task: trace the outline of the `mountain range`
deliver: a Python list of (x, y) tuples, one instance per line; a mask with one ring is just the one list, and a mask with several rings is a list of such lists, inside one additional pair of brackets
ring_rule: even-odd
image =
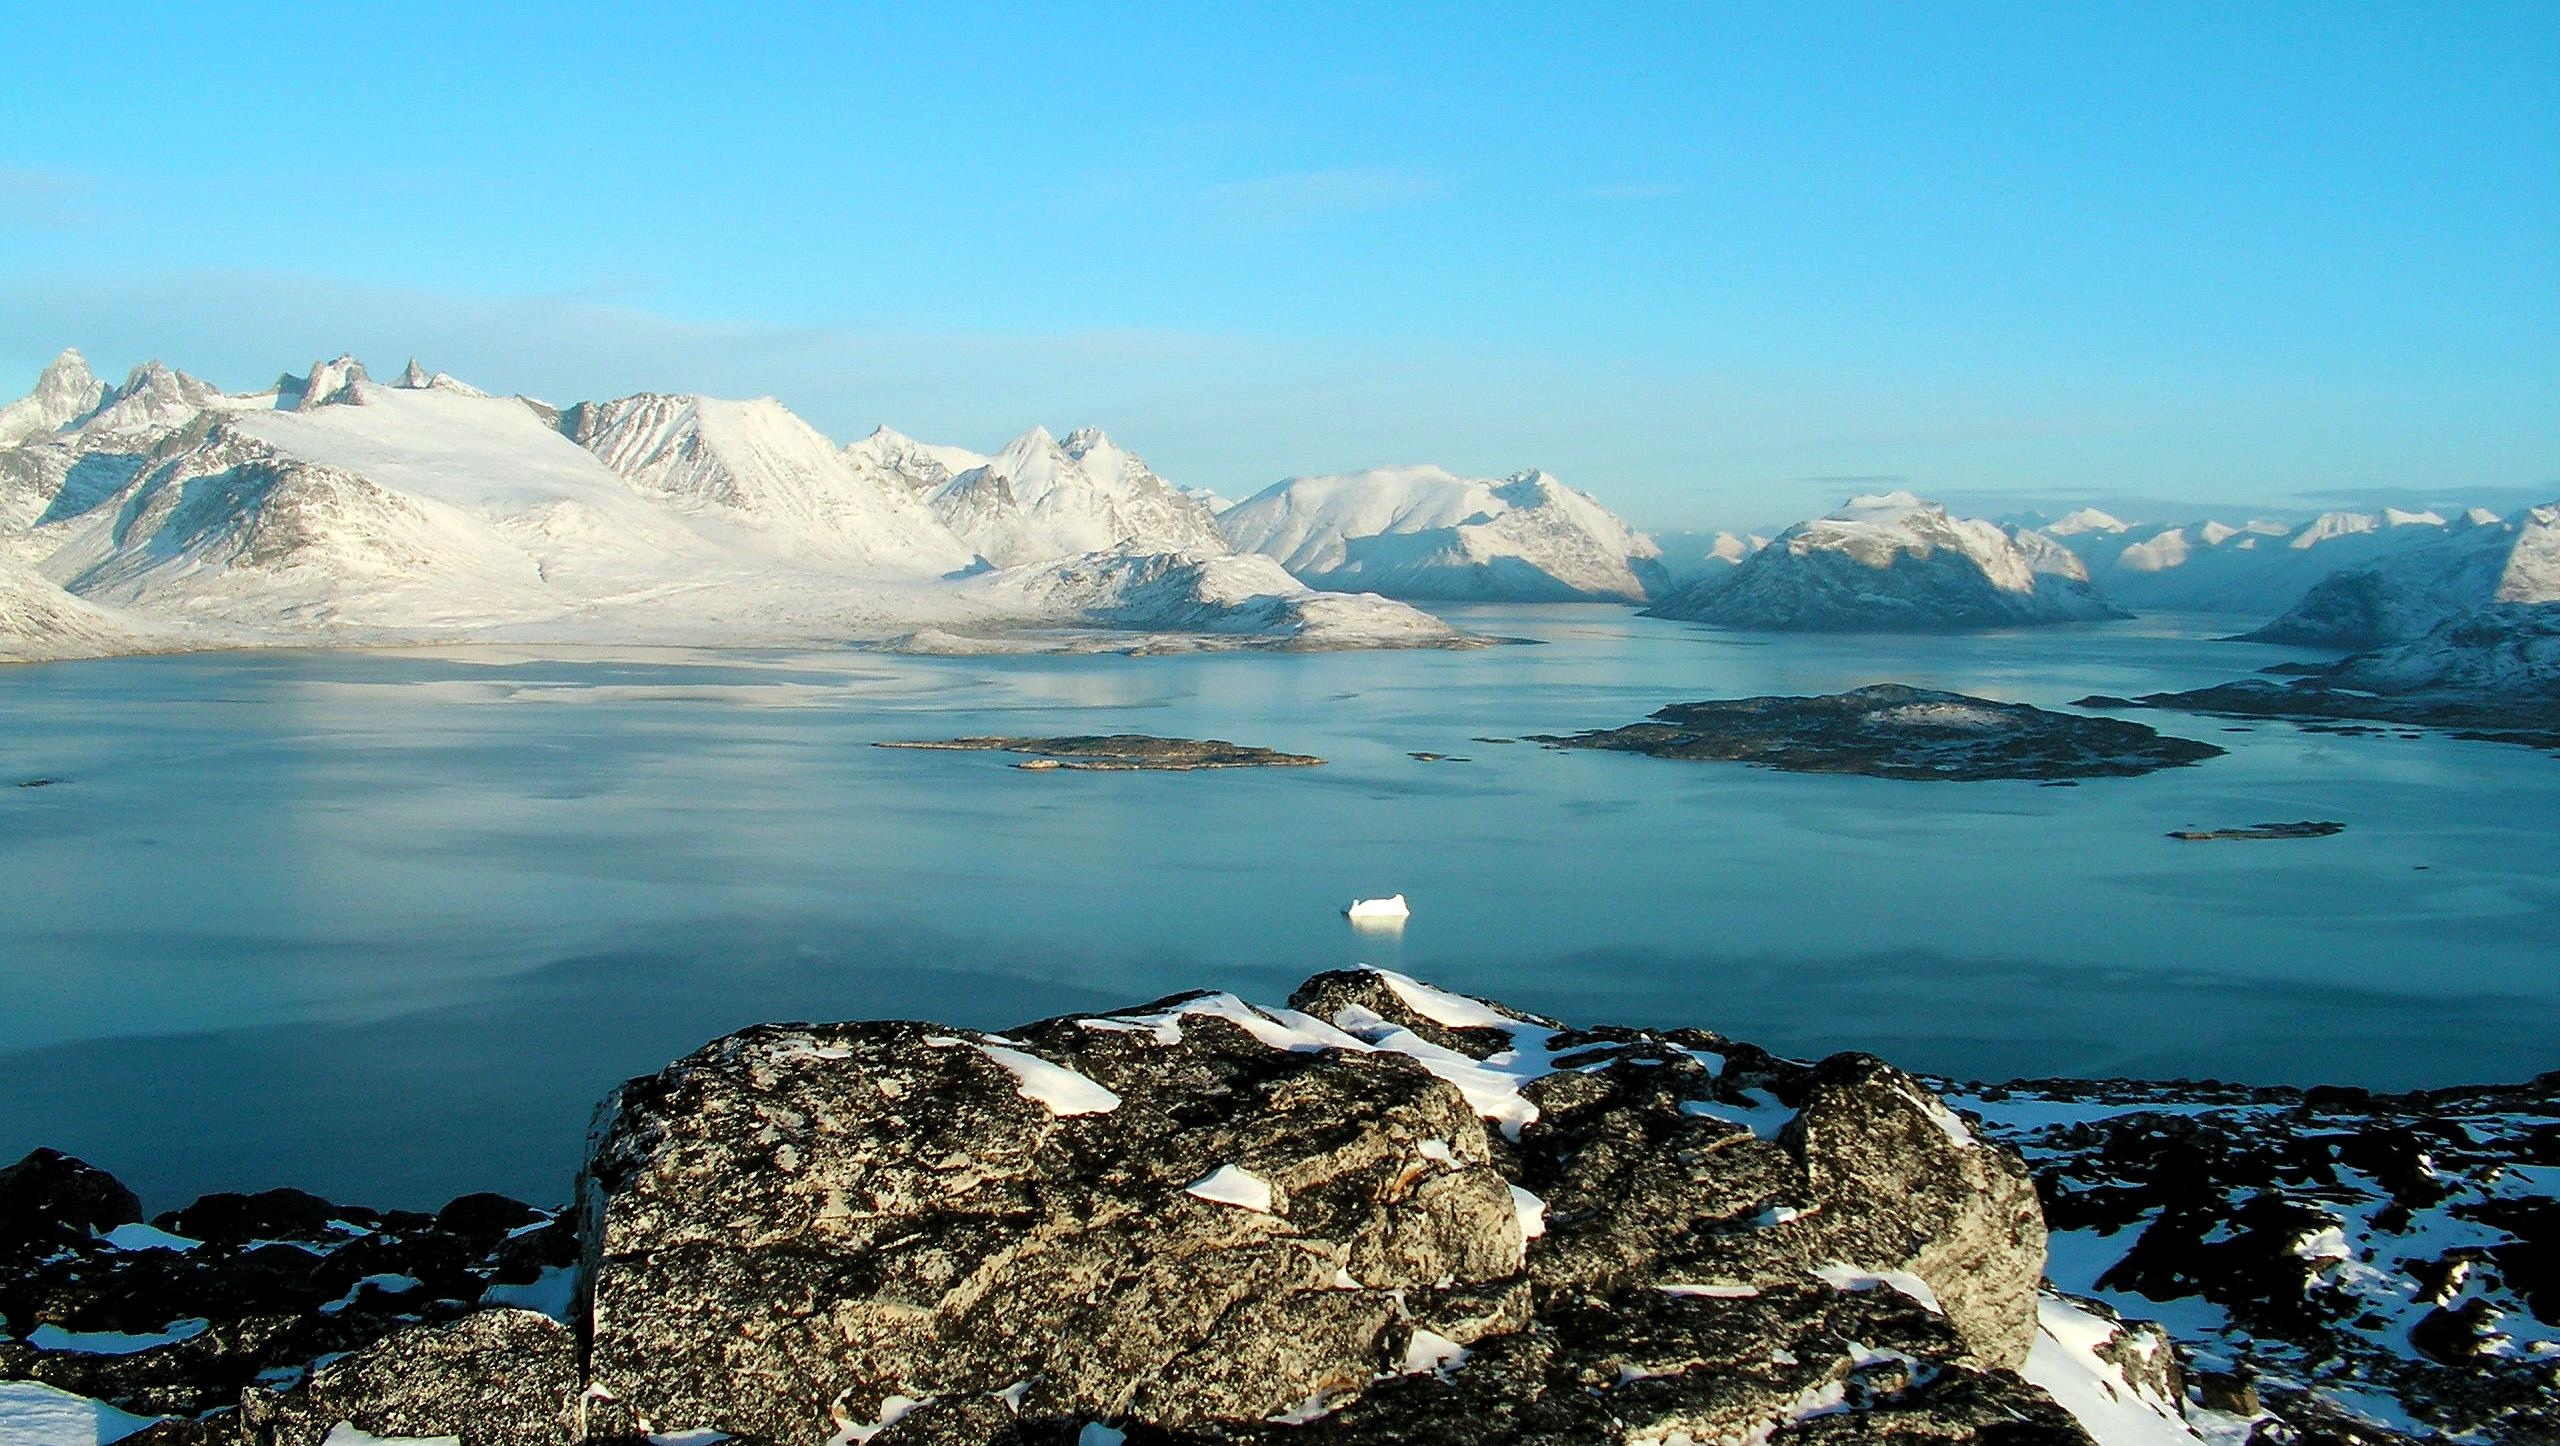
[(2518, 513), (2332, 512), (2307, 521), (2128, 522), (2091, 508), (2058, 517), (1964, 518), (1906, 491), (1863, 497), (1776, 535), (1667, 534), (1668, 547), (1540, 469), (1484, 478), (1423, 464), (1281, 480), (1235, 504), (1172, 482), (1100, 430), (1027, 430), (991, 454), (921, 441), (884, 427), (842, 447), (777, 402), (652, 393), (564, 406), (482, 391), (413, 361), (387, 384), (344, 355), (237, 394), (151, 361), (109, 386), (66, 351), (25, 398), (0, 408), (0, 660), (265, 643), (387, 644), (460, 638), (553, 643), (844, 643), (939, 652), (1069, 648), (1452, 646), (1471, 640), (1409, 603), (1620, 601), (1668, 618), (1749, 629), (1934, 631), (2101, 620), (2136, 610), (2229, 614), (2262, 640), (2353, 649), (2417, 640), (2482, 606), (2530, 607), (2560, 598), (2560, 505)]

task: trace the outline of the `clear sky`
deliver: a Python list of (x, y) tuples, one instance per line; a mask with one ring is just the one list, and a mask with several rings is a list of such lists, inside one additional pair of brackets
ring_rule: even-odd
[(1652, 526), (1785, 521), (1887, 477), (1960, 499), (2560, 496), (2560, 4), (2163, 4), (1200, 7), (604, 7), (14, 7), (0, 40), (0, 388), (14, 393), (65, 343), (118, 371), (149, 355), (239, 388), (340, 350), (560, 400), (649, 389), (776, 395), (840, 438), (881, 423), (984, 448), (1029, 425), (1102, 424), (1176, 480), (1241, 493), (1284, 475), (1424, 459), (1479, 473), (1542, 465)]

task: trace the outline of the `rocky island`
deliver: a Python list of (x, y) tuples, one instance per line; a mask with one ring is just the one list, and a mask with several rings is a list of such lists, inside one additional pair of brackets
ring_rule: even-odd
[[(432, 1215), (361, 1210), (290, 1191), (213, 1196), (145, 1223), (131, 1191), (82, 1162), (41, 1150), (0, 1176), (0, 1438), (18, 1421), (73, 1421), (85, 1440), (302, 1446), (425, 1437), (473, 1446), (733, 1440), (801, 1443), (1962, 1442), (2109, 1446), (2404, 1439), (2370, 1417), (2502, 1444), (2547, 1441), (2555, 1416), (2551, 1161), (2560, 1074), (2520, 1089), (2404, 1097), (2119, 1083), (1941, 1090), (1862, 1053), (1800, 1063), (1703, 1029), (1575, 1028), (1384, 971), (1318, 974), (1276, 1008), (1208, 992), (988, 1034), (906, 1022), (763, 1025), (716, 1041), (604, 1101), (569, 1211), (469, 1195)], [(2180, 1336), (2117, 1313), (2172, 1302)]]
[(1216, 740), (1165, 738), (1136, 734), (1054, 736), (1049, 738), (984, 736), (937, 740), (885, 741), (873, 745), (881, 748), (962, 751), (995, 751), (1030, 755), (1014, 767), (1029, 770), (1119, 771), (1186, 771), (1246, 767), (1318, 766), (1324, 759)]
[(2138, 775), (2219, 756), (2225, 749), (2159, 733), (2149, 727), (1896, 684), (1879, 684), (1831, 695), (1808, 697), (1773, 696), (1674, 704), (1657, 711), (1651, 721), (1570, 735), (1538, 735), (1533, 740), (1562, 748), (1639, 752), (1657, 757), (1742, 762), (1788, 772), (1843, 773), (1908, 780), (1977, 781), (2000, 779), (2055, 780)]

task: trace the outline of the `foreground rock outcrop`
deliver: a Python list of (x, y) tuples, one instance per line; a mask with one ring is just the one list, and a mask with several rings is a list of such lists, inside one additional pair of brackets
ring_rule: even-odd
[[(474, 1195), (433, 1216), (362, 1211), (286, 1191), (210, 1198), (144, 1225), (130, 1191), (81, 1162), (43, 1152), (0, 1174), (0, 1375), (57, 1406), (94, 1397), (99, 1422), (165, 1418), (136, 1440), (294, 1446), (448, 1436), (464, 1446), (725, 1438), (792, 1443), (1771, 1442), (2199, 1443), (2191, 1415), (2236, 1442), (2259, 1412), (2235, 1377), (2188, 1382), (2166, 1335), (2045, 1286), (2048, 1202), (2105, 1224), (2177, 1215), (2184, 1176), (2136, 1130), (2034, 1135), (2059, 1106), (1979, 1093), (1959, 1115), (1929, 1085), (1865, 1054), (1802, 1064), (1700, 1029), (1570, 1028), (1376, 970), (1319, 974), (1273, 1009), (1212, 993), (986, 1034), (904, 1022), (758, 1026), (619, 1088), (599, 1110), (572, 1217)], [(2079, 1284), (2100, 1294), (2192, 1289), (2239, 1301), (2261, 1276), (2221, 1271), (2203, 1254)], [(2483, 1439), (2524, 1442), (2538, 1406), (2530, 1367), (2499, 1388)], [(2456, 1284), (2456, 1324), (2428, 1327), (2431, 1353), (2498, 1350)], [(2331, 1408), (2301, 1391), (2258, 1427), (2269, 1440)], [(2538, 1256), (2488, 1250), (2518, 1292), (2539, 1292)], [(2407, 1163), (2387, 1148), (2355, 1167), (2394, 1181)], [(2035, 1152), (2042, 1178), (1982, 1122), (1986, 1114)], [(2259, 1178), (2223, 1156), (2212, 1180)]]

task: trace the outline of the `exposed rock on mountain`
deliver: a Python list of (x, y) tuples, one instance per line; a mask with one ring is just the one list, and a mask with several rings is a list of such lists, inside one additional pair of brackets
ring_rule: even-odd
[(937, 576), (964, 568), (972, 559), (908, 487), (888, 485), (772, 398), (737, 403), (699, 397), (644, 394), (612, 402), (579, 404), (561, 415), (560, 429), (622, 476), (688, 510), (714, 509), (770, 528), (795, 545), (911, 575)]
[(2531, 509), (2512, 521), (2471, 519), (2422, 545), (2406, 547), (2383, 559), (2333, 573), (2316, 584), (2285, 614), (2249, 635), (2252, 640), (2361, 649), (2420, 639), (2450, 620), (2480, 607), (2560, 601), (2560, 503)]
[(1658, 562), (1659, 548), (1588, 496), (1535, 469), (1497, 480), (1460, 477), (1435, 466), (1381, 468), (1349, 475), (1287, 479), (1224, 511), (1218, 523), (1238, 548), (1276, 558), (1290, 573), (1315, 586), (1413, 599), (1531, 601), (1605, 600), (1642, 601), (1668, 581)]
[(1909, 780), (2069, 779), (2137, 775), (2219, 756), (2226, 750), (2133, 724), (1894, 684), (1879, 684), (1839, 694), (1813, 697), (1762, 697), (1669, 705), (1652, 715), (1653, 721), (1565, 736), (1531, 736), (1557, 747), (1645, 753), (1664, 758), (1744, 762), (1788, 772), (1845, 773)]
[(83, 356), (75, 349), (66, 349), (42, 372), (31, 395), (0, 408), (0, 448), (13, 447), (26, 440), (61, 430), (93, 413), (108, 396), (107, 388), (92, 374)]
[(1137, 455), (1121, 449), (1097, 429), (1076, 430), (1062, 444), (1041, 427), (1019, 436), (992, 459), (953, 478), (931, 493), (934, 512), (971, 547), (994, 566), (1006, 567), (1127, 546), (1158, 552), (1224, 552), (1228, 548), (1208, 510), (1152, 472)]
[(1987, 521), (1954, 518), (1938, 505), (1901, 492), (1856, 498), (1838, 513), (1796, 525), (1725, 573), (1704, 575), (1654, 604), (1649, 615), (1752, 629), (1820, 631), (1948, 631), (2076, 621), (2124, 616), (2047, 553), (2042, 568), (2000, 527)]
[(911, 493), (928, 494), (947, 483), (960, 472), (986, 465), (989, 459), (961, 449), (924, 443), (883, 426), (843, 450), (844, 459), (861, 475)]

